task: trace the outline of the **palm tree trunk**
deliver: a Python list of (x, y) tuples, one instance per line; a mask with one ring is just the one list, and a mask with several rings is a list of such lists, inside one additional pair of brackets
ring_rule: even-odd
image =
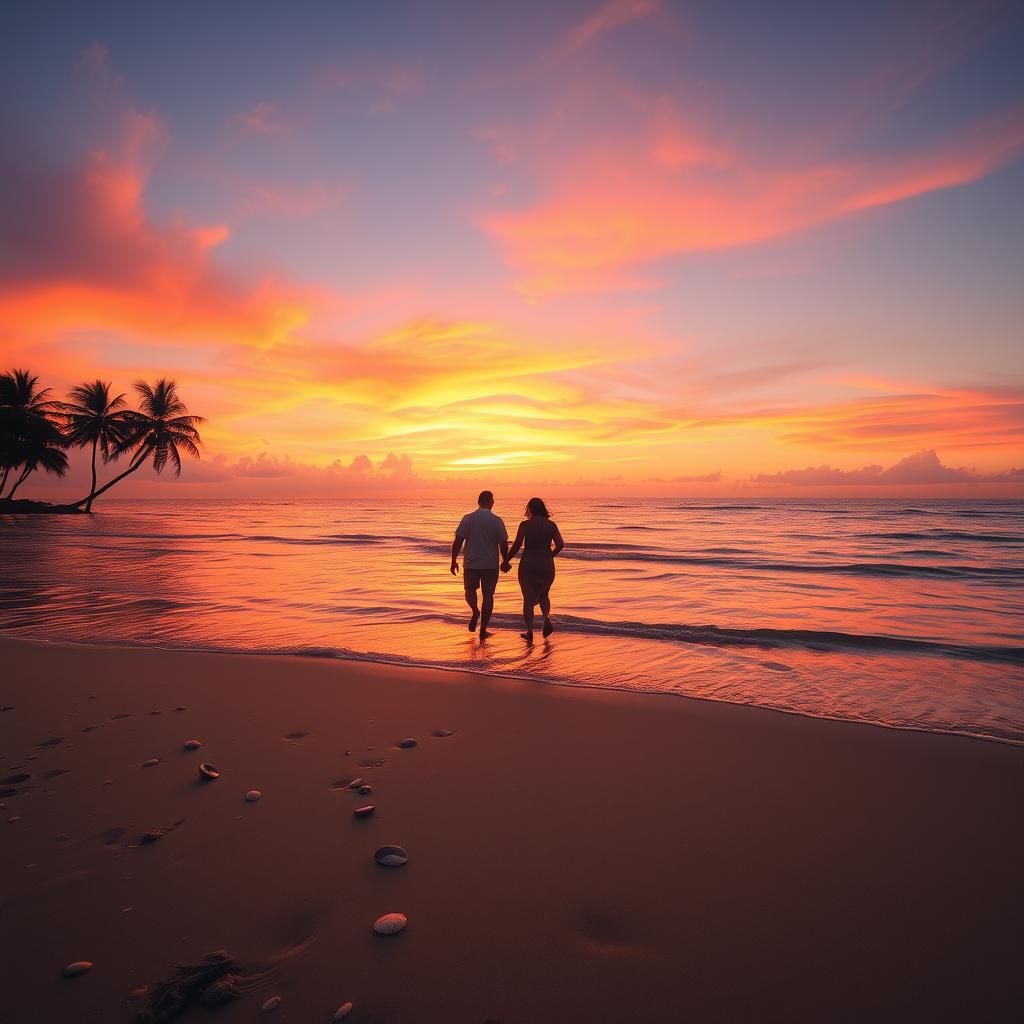
[(7, 481), (10, 470), (10, 467), (4, 467), (2, 478), (0, 478), (0, 496), (2, 496), (2, 493)]
[(97, 480), (96, 471), (96, 455), (98, 438), (94, 435), (92, 443), (91, 468), (92, 477), (91, 488), (85, 509), (86, 513), (90, 513), (93, 499), (96, 489)]
[(147, 447), (142, 449), (135, 457), (132, 463), (127, 470), (110, 481), (90, 495), (70, 505), (73, 509), (89, 502), (90, 503), (117, 483), (138, 469), (142, 465), (151, 450)]
[(12, 487), (10, 491), (7, 495), (7, 500), (11, 500), (13, 497), (15, 492), (23, 481), (29, 476), (32, 471), (33, 470), (27, 467)]

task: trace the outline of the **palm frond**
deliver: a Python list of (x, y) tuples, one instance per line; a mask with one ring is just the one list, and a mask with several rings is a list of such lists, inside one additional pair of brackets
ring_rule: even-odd
[(175, 443), (183, 449), (189, 455), (197, 459), (201, 458), (201, 454), (198, 447), (191, 438), (179, 436), (175, 438)]

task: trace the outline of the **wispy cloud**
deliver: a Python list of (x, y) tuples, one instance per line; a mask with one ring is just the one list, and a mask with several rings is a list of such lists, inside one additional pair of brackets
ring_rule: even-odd
[(314, 181), (302, 185), (254, 183), (244, 187), (239, 204), (240, 210), (244, 215), (278, 217), (289, 219), (307, 218), (319, 213), (336, 208), (343, 203), (348, 193), (348, 184), (343, 181)]
[(277, 104), (265, 101), (261, 101), (252, 107), (237, 114), (231, 119), (231, 124), (238, 133), (245, 135), (268, 136), (279, 136), (288, 133), (288, 125), (283, 117)]
[(566, 37), (563, 48), (565, 53), (573, 54), (596, 42), (602, 36), (627, 23), (647, 17), (656, 11), (660, 6), (660, 0), (607, 0), (585, 19), (573, 27)]
[[(526, 275), (524, 290), (538, 294), (613, 286), (626, 270), (669, 255), (726, 249), (767, 241), (866, 210), (977, 181), (1015, 159), (1024, 149), (1024, 104), (954, 131), (938, 141), (906, 153), (809, 158), (797, 163), (723, 143), (693, 120), (684, 119), (664, 100), (642, 101), (633, 96), (608, 115), (606, 125), (581, 138), (576, 132), (562, 146), (549, 128), (543, 135), (544, 153), (529, 162), (538, 178), (537, 199), (527, 205), (486, 212), (480, 222), (501, 244), (509, 262)], [(633, 110), (632, 125), (623, 114)]]

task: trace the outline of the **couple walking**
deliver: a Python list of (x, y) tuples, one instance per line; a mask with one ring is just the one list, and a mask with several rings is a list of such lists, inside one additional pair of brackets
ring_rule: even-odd
[[(541, 498), (531, 498), (526, 507), (526, 518), (520, 524), (511, 550), (508, 545), (508, 534), (503, 520), (493, 513), (494, 498), (492, 492), (485, 490), (479, 494), (477, 510), (463, 517), (456, 531), (451, 551), (451, 574), (458, 575), (458, 555), (465, 545), (463, 564), (465, 598), (472, 611), (468, 626), (469, 632), (476, 630), (478, 623), (481, 640), (491, 635), (487, 629), (491, 615), (499, 571), (499, 551), (501, 556), (500, 570), (507, 573), (511, 567), (511, 559), (522, 550), (518, 572), (518, 578), (523, 597), (523, 616), (525, 631), (520, 635), (530, 644), (533, 640), (534, 607), (539, 605), (544, 619), (543, 636), (548, 637), (553, 630), (550, 615), (549, 591), (555, 576), (554, 557), (565, 545)], [(482, 608), (477, 605), (477, 589), (482, 589)]]

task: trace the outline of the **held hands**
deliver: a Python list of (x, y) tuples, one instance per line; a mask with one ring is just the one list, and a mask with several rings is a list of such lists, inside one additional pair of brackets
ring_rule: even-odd
[(510, 561), (506, 561), (501, 564), (500, 568), (503, 573), (507, 573), (511, 570), (511, 565)]
[(453, 576), (458, 576), (458, 568), (457, 561), (453, 560), (450, 567), (450, 571)]

